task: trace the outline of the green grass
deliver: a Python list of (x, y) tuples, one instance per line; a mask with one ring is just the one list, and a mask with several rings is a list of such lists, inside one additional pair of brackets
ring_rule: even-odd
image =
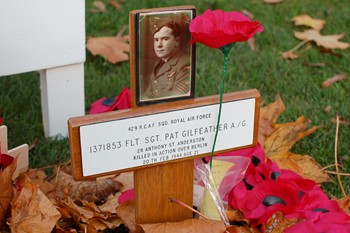
[[(346, 0), (287, 0), (277, 5), (264, 4), (261, 0), (231, 1), (184, 1), (180, 0), (158, 1), (139, 1), (133, 0), (125, 1), (121, 10), (116, 10), (105, 0), (107, 13), (91, 13), (92, 1), (86, 1), (86, 36), (114, 36), (124, 25), (128, 25), (128, 12), (134, 9), (192, 4), (196, 6), (198, 15), (203, 13), (208, 8), (230, 11), (248, 10), (265, 26), (264, 32), (256, 35), (255, 40), (258, 51), (252, 52), (246, 43), (238, 43), (231, 51), (225, 92), (230, 92), (254, 88), (259, 90), (265, 103), (272, 103), (279, 94), (287, 107), (279, 120), (279, 124), (296, 120), (301, 114), (312, 121), (311, 125), (322, 126), (319, 130), (297, 143), (291, 150), (296, 153), (312, 155), (323, 167), (334, 163), (335, 124), (329, 120), (338, 114), (350, 122), (350, 77), (325, 89), (321, 88), (321, 82), (339, 73), (346, 73), (349, 77), (350, 50), (335, 50), (342, 57), (337, 57), (320, 52), (315, 45), (306, 50), (298, 60), (285, 60), (278, 53), (291, 49), (300, 42), (293, 35), (293, 31), (301, 31), (306, 28), (294, 26), (291, 20), (296, 15), (307, 14), (315, 18), (325, 19), (327, 23), (322, 31), (323, 34), (333, 34), (346, 33), (342, 41), (350, 42), (350, 9)], [(41, 116), (39, 75), (35, 72), (0, 78), (0, 113), (9, 129), (9, 148), (25, 143), (31, 144), (37, 137), (39, 140), (34, 149), (30, 151), (30, 167), (41, 167), (66, 161), (69, 157), (69, 146), (67, 141), (44, 138)], [(114, 96), (120, 92), (122, 88), (129, 85), (129, 62), (112, 65), (100, 57), (94, 57), (88, 51), (85, 66), (85, 102), (87, 111), (94, 100), (106, 96)], [(196, 96), (217, 95), (220, 84), (223, 60), (222, 52), (197, 44)], [(350, 140), (350, 125), (341, 125), (339, 134), (338, 155), (343, 161), (342, 172), (350, 172), (349, 150)], [(338, 184), (325, 184), (324, 186), (329, 195), (342, 196)], [(350, 193), (350, 180), (344, 176), (343, 180), (347, 193)], [(302, 65), (306, 63), (321, 63), (325, 63), (325, 67), (312, 67)], [(325, 112), (324, 108), (329, 105), (333, 107), (330, 113)]]

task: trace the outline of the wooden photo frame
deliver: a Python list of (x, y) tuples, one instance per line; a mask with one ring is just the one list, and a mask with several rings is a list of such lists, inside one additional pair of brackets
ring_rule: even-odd
[(132, 101), (133, 107), (162, 102), (190, 98), (194, 98), (195, 82), (195, 45), (190, 44), (191, 35), (189, 31), (189, 23), (195, 16), (195, 7), (191, 5), (186, 6), (146, 9), (131, 11), (130, 15), (130, 70)]

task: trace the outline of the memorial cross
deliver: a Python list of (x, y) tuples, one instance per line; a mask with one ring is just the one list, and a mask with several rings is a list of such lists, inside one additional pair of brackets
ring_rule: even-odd
[(28, 153), (29, 149), (27, 144), (24, 144), (12, 149), (8, 150), (8, 148), (7, 127), (5, 125), (1, 125), (3, 126), (0, 126), (0, 151), (2, 154), (6, 154), (12, 156), (13, 158), (17, 158), (18, 156), (17, 162), (16, 169), (12, 177), (12, 180), (14, 180), (22, 173), (28, 170), (29, 160)]
[[(164, 222), (173, 222), (192, 218), (192, 213), (183, 207), (170, 203), (168, 197), (177, 198), (192, 207), (194, 159), (205, 157), (211, 154), (216, 127), (219, 101), (219, 96), (211, 96), (163, 103), (99, 114), (71, 118), (68, 122), (71, 157), (74, 179), (81, 180), (130, 171), (134, 171), (135, 203), (136, 224)], [(222, 112), (217, 143), (216, 142), (215, 154), (253, 146), (257, 143), (257, 136), (259, 117), (260, 94), (256, 89), (224, 94), (222, 105)]]

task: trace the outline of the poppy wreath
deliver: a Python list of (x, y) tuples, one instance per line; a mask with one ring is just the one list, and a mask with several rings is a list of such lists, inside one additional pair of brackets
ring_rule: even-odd
[(341, 209), (335, 200), (330, 200), (321, 187), (311, 180), (305, 179), (293, 171), (281, 169), (270, 159), (265, 157), (265, 153), (259, 144), (255, 147), (218, 155), (219, 156), (228, 156), (237, 155), (249, 158), (251, 161), (242, 180), (235, 186), (231, 190), (228, 195), (228, 205), (233, 208), (242, 211), (245, 218), (249, 219), (252, 226), (262, 227), (272, 216), (278, 212), (282, 213), (285, 218), (298, 219), (298, 223), (286, 229), (286, 233), (298, 232), (299, 233), (322, 232), (335, 232), (343, 233), (350, 232), (350, 217)]

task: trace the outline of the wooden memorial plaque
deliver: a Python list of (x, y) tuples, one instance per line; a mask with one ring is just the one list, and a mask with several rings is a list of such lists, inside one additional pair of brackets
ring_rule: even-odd
[[(180, 100), (175, 102), (163, 103), (105, 113), (72, 118), (68, 120), (71, 157), (74, 178), (80, 180), (129, 171), (134, 171), (136, 218), (137, 224), (184, 220), (192, 217), (192, 213), (185, 208), (172, 204), (168, 201), (168, 197), (175, 197), (192, 207), (193, 185), (193, 159), (210, 155), (214, 139), (219, 107), (219, 95), (199, 98)], [(260, 102), (260, 94), (256, 89), (225, 94), (223, 98), (222, 111), (218, 137), (215, 150), (215, 154), (253, 146), (257, 143)]]

